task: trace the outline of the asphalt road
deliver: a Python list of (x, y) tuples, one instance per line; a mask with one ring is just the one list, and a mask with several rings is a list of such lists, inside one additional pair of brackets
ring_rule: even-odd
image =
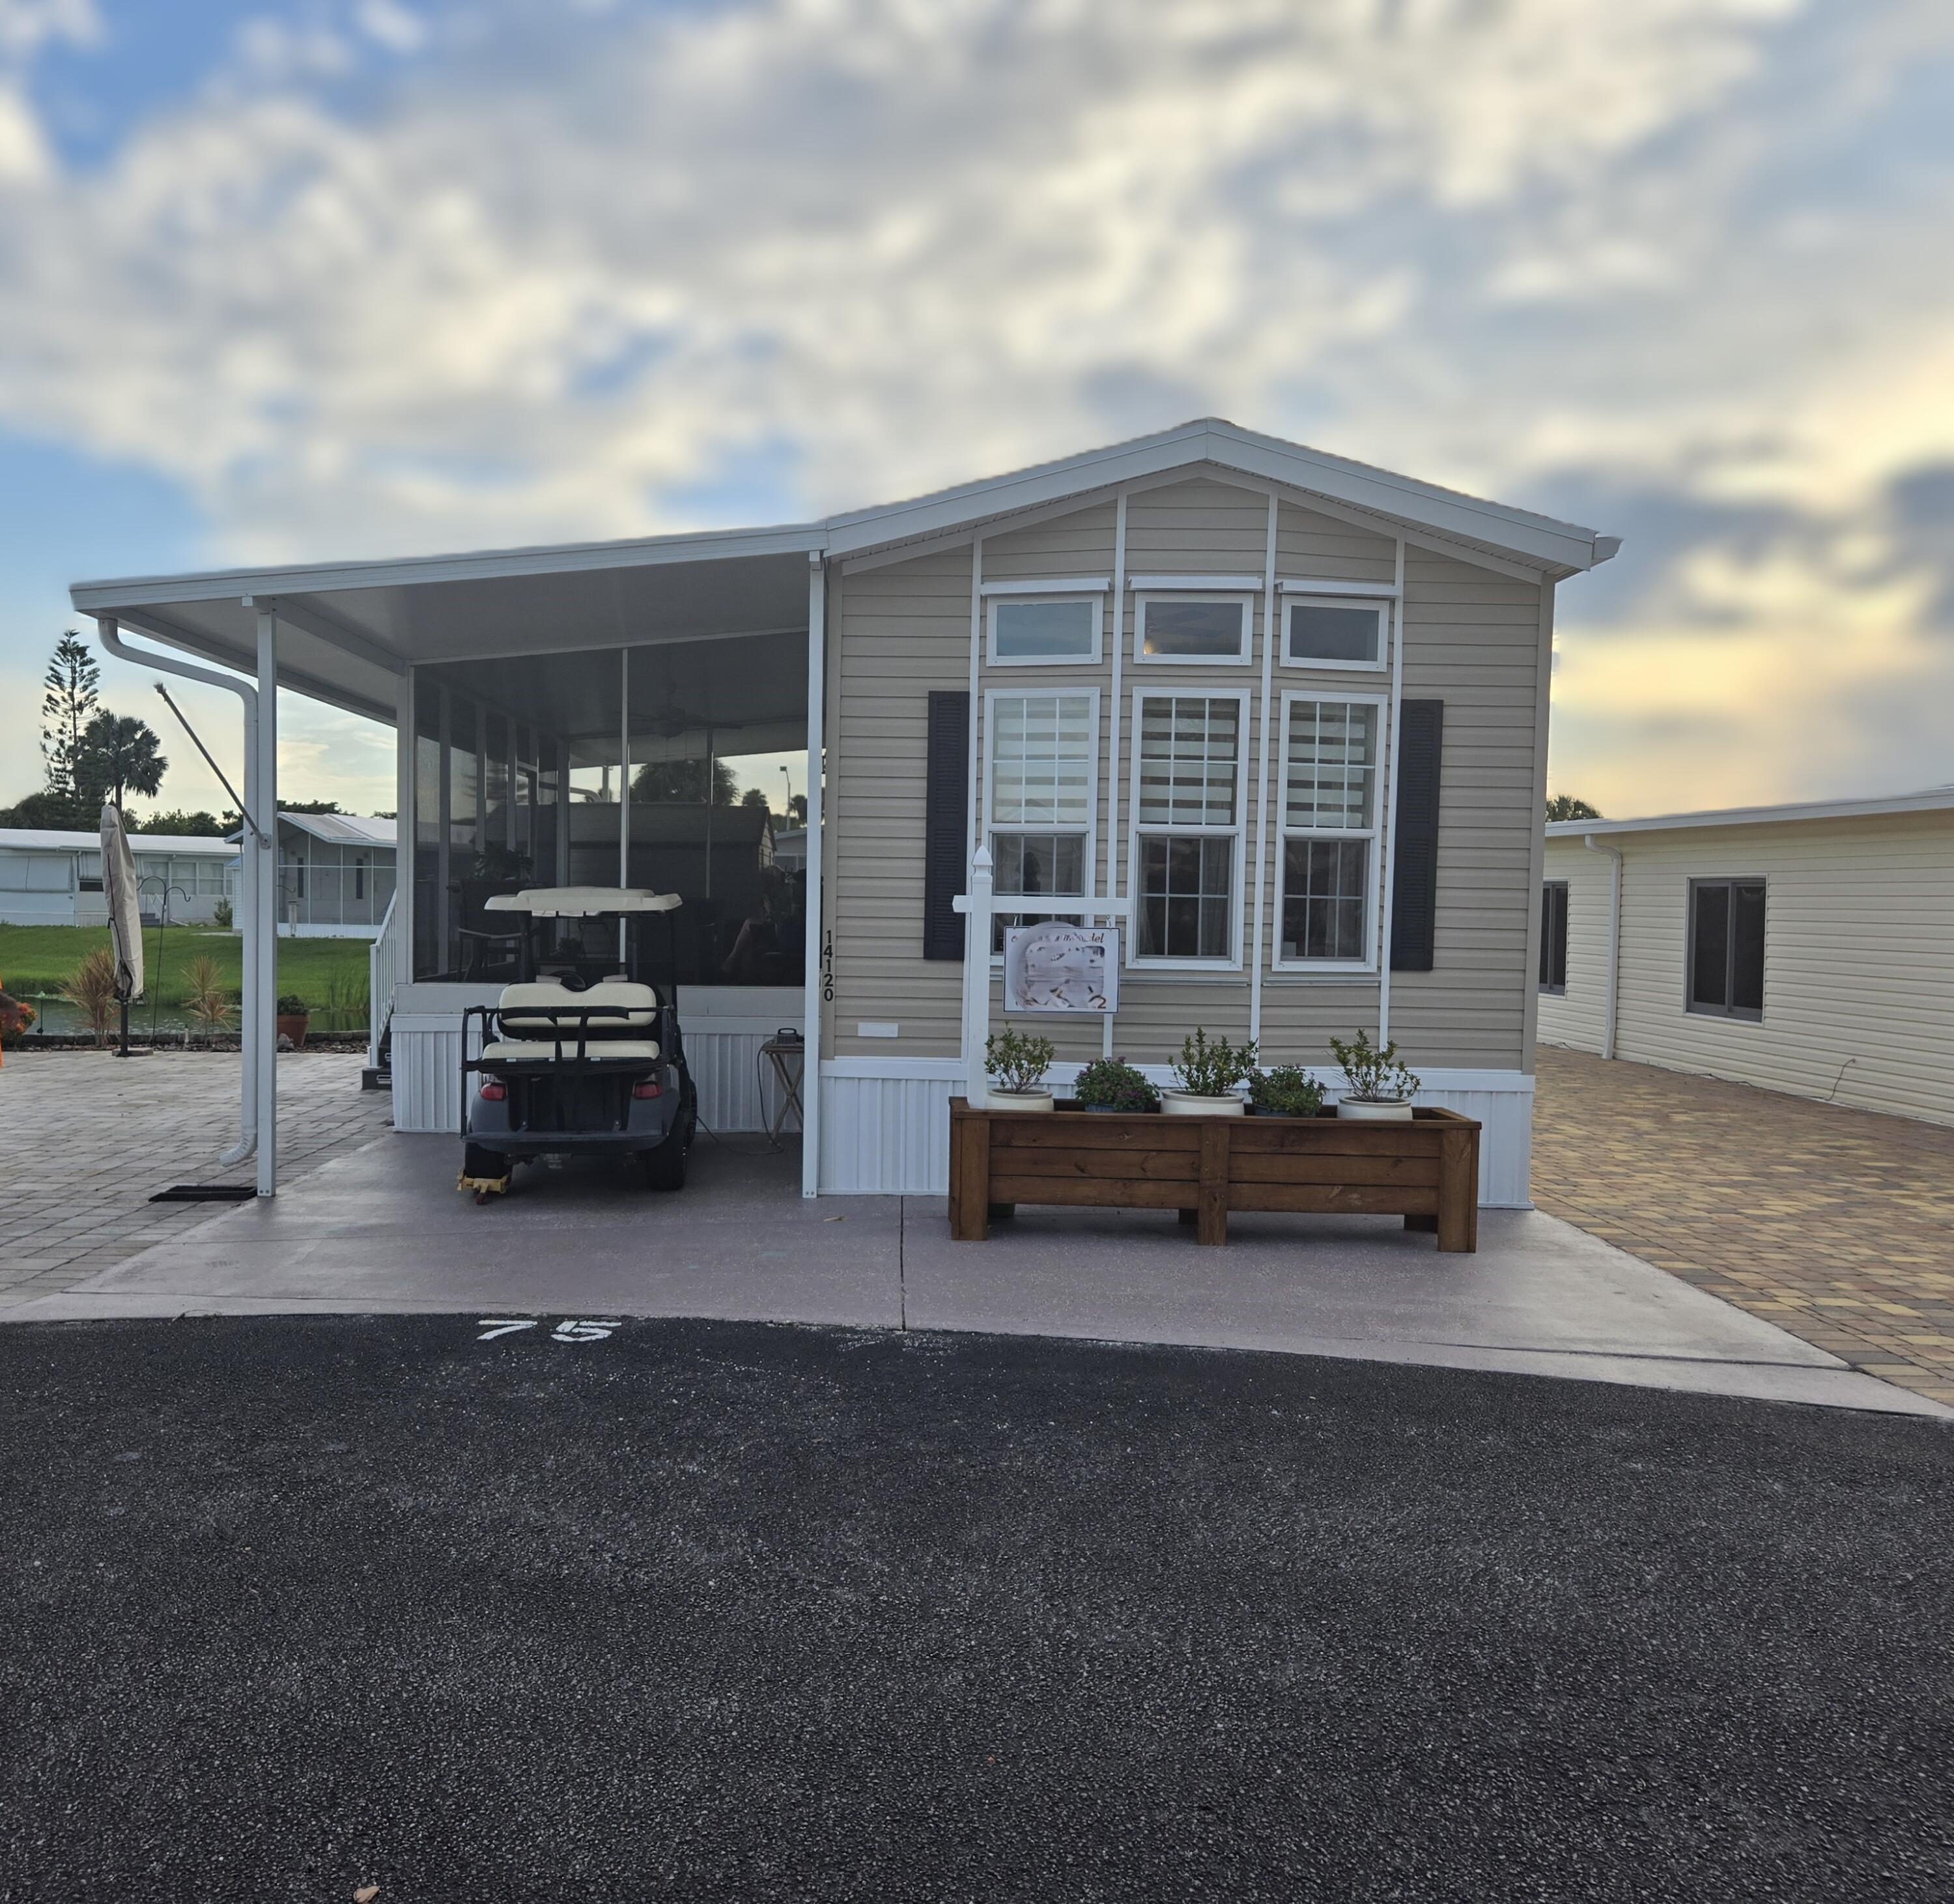
[(0, 1332), (0, 1898), (47, 1900), (343, 1900), (372, 1883), (381, 1901), (583, 1899), (1943, 1899), (1952, 1894), (1950, 1434), (1934, 1423), (1513, 1377), (1195, 1351), (652, 1322), (558, 1341), (554, 1319), (485, 1341), (472, 1318), (49, 1325)]

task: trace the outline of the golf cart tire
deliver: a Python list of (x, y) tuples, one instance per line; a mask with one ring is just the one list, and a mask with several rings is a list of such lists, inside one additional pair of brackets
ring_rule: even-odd
[(465, 1144), (460, 1182), (463, 1187), (473, 1188), (476, 1204), (485, 1204), (496, 1190), (506, 1190), (514, 1167), (512, 1160), (498, 1153), (470, 1143)]
[(683, 1188), (686, 1177), (687, 1153), (679, 1131), (675, 1128), (671, 1136), (656, 1148), (642, 1154), (642, 1166), (646, 1184), (652, 1190), (663, 1193), (675, 1192)]

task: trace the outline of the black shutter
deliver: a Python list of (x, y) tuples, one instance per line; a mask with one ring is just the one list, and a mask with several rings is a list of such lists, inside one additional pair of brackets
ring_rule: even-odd
[(965, 890), (969, 850), (969, 752), (970, 741), (970, 697), (967, 691), (931, 691), (928, 698), (923, 936), (923, 957), (928, 960), (963, 960), (966, 942), (965, 917), (953, 909), (952, 901)]
[(1390, 967), (1393, 971), (1430, 971), (1434, 967), (1440, 783), (1444, 702), (1437, 700), (1406, 700), (1401, 703), (1398, 738)]

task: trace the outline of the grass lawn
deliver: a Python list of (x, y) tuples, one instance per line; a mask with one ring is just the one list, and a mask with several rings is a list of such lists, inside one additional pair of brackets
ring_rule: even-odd
[[(366, 1020), (369, 943), (353, 939), (281, 939), (278, 944), (278, 990), (304, 996), (317, 1018)], [(108, 928), (0, 924), (0, 980), (11, 995), (27, 999), (52, 996), (91, 950), (110, 945)], [(158, 971), (158, 933), (153, 928), (143, 934), (149, 991), (167, 1008), (184, 1003), (184, 974), (199, 955), (212, 958), (234, 996), (240, 992), (241, 938), (235, 933), (172, 925), (164, 935), (161, 968)]]

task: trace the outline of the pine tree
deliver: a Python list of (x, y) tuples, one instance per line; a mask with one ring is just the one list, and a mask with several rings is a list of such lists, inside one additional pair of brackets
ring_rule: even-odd
[(72, 629), (65, 632), (58, 643), (45, 676), (41, 748), (46, 764), (46, 790), (55, 801), (78, 811), (80, 804), (77, 772), (83, 732), (99, 710), (99, 670), (91, 652)]

